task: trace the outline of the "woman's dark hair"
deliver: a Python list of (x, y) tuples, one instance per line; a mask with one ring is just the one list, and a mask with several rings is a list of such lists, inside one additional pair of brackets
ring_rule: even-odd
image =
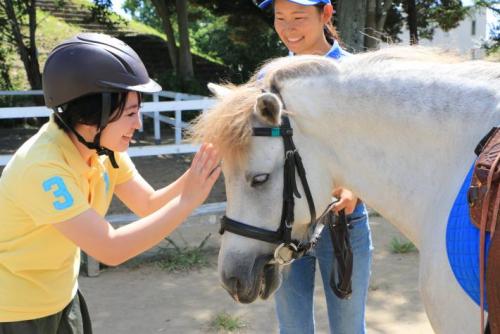
[[(89, 94), (71, 101), (61, 107), (63, 112), (59, 114), (65, 123), (70, 127), (74, 129), (77, 124), (94, 125), (99, 126), (101, 116), (102, 100), (102, 94), (97, 93), (95, 94)], [(111, 93), (111, 110), (116, 111), (111, 114), (108, 123), (114, 122), (120, 118), (123, 113), (127, 100), (128, 92), (122, 92), (120, 93)], [(61, 122), (58, 117), (54, 117), (55, 122), (59, 127), (67, 132), (68, 130)], [(137, 93), (140, 105), (141, 99), (141, 94)]]
[[(325, 25), (323, 29), (324, 31), (325, 36), (329, 44), (333, 45), (336, 40), (339, 43), (341, 43), (338, 33), (331, 20), (325, 24)], [(324, 9), (324, 8), (326, 4), (318, 4), (314, 6), (321, 12), (319, 13), (323, 13)]]

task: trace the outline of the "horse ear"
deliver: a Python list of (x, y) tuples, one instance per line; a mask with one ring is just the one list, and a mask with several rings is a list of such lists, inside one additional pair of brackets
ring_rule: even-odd
[(208, 83), (207, 85), (208, 89), (214, 94), (216, 98), (221, 99), (225, 97), (230, 91), (231, 90), (223, 86), (215, 84), (216, 83)]
[(276, 94), (266, 92), (260, 95), (257, 99), (256, 103), (254, 107), (254, 113), (258, 118), (264, 122), (277, 127), (280, 123), (283, 106), (281, 101)]

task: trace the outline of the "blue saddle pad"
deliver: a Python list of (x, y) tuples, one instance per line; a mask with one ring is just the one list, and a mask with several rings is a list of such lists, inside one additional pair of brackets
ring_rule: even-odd
[[(469, 208), (467, 200), (467, 191), (470, 185), (472, 178), (473, 166), (467, 176), (456, 198), (448, 219), (446, 238), (446, 242), (448, 258), (454, 274), (458, 282), (468, 295), (479, 305), (480, 301), (479, 272), (479, 229), (472, 224), (469, 214)], [(486, 249), (488, 252), (490, 243), (489, 236), (489, 232), (486, 235)], [(486, 299), (485, 295), (485, 308), (487, 311)]]

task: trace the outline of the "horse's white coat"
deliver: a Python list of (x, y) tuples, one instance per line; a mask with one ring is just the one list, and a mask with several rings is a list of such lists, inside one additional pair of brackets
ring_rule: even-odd
[[(377, 63), (363, 62), (363, 58), (354, 56), (339, 65), (332, 63), (328, 65), (332, 70), (320, 76), (302, 76), (277, 82), (279, 91), (291, 119), (295, 143), (302, 157), (318, 212), (322, 211), (330, 199), (329, 193), (333, 186), (341, 186), (352, 190), (370, 206), (390, 221), (420, 249), (420, 286), (422, 299), (433, 328), (438, 334), (477, 333), (479, 329), (479, 308), (470, 300), (456, 281), (448, 263), (445, 238), (447, 217), (459, 188), (474, 159), (473, 148), (486, 132), (500, 122), (500, 65), (480, 62), (467, 62), (447, 65), (420, 61), (388, 60)], [(253, 137), (248, 164), (244, 170), (223, 169), (226, 179), (228, 201), (227, 214), (231, 218), (261, 227), (277, 229), (281, 208), (283, 148), (281, 139)], [(227, 233), (223, 237), (221, 257), (229, 250), (242, 252), (247, 246), (267, 252), (270, 245)], [(310, 218), (305, 196), (296, 201), (296, 224), (306, 224)], [(256, 188), (249, 187), (251, 177), (260, 173), (270, 173), (268, 183)], [(299, 56), (295, 60), (277, 61), (283, 63), (301, 61)], [(296, 228), (293, 232), (298, 236), (304, 229)]]

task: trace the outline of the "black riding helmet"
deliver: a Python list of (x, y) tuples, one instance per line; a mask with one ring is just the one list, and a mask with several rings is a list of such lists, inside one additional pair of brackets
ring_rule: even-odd
[[(104, 34), (88, 33), (82, 33), (61, 43), (52, 50), (47, 59), (42, 76), (45, 102), (46, 106), (54, 109), (54, 114), (69, 131), (73, 132), (81, 143), (91, 149), (95, 149), (99, 155), (108, 155), (114, 168), (118, 167), (114, 158), (114, 152), (100, 145), (100, 134), (107, 124), (111, 113), (111, 93), (121, 93), (131, 91), (147, 93), (152, 93), (160, 91), (162, 87), (150, 78), (143, 63), (135, 51), (126, 44), (120, 40)], [(93, 142), (88, 142), (73, 128), (67, 125), (59, 115), (62, 106), (78, 98), (95, 93), (102, 93), (102, 107), (100, 111), (101, 115), (97, 133)]]

